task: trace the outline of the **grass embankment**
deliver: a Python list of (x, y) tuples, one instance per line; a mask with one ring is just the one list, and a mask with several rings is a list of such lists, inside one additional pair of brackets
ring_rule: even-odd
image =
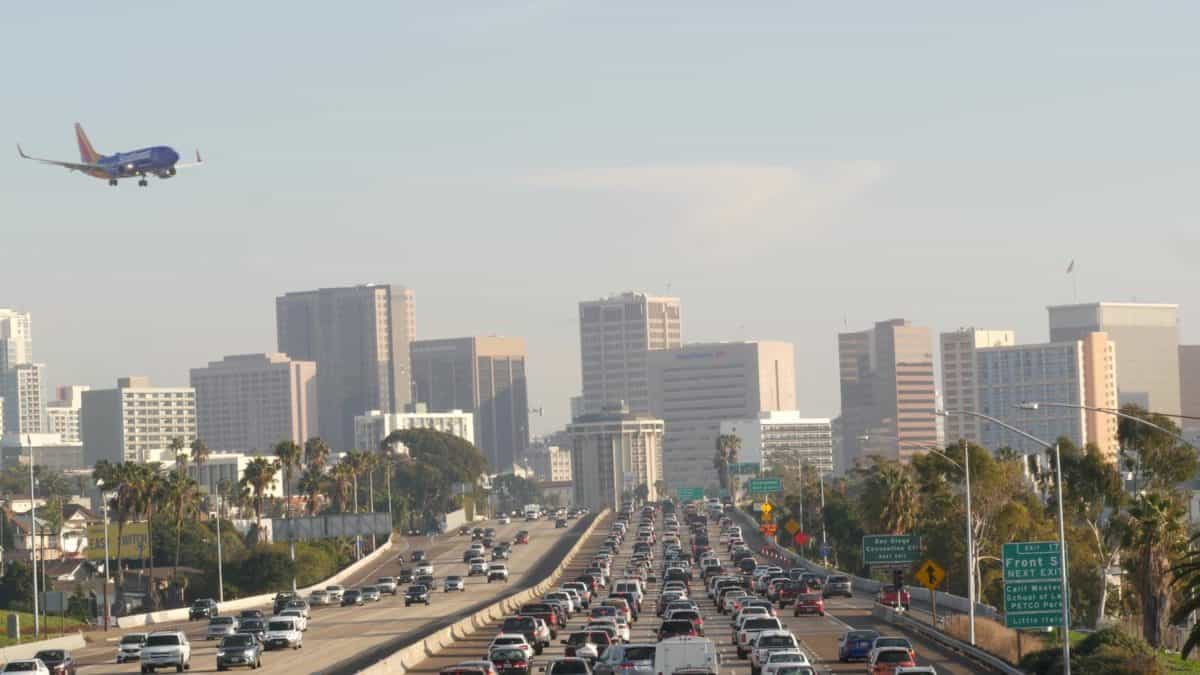
[[(32, 613), (24, 612), (15, 612), (7, 610), (0, 610), (0, 648), (15, 645), (17, 641), (8, 637), (7, 630), (9, 615), (16, 614), (19, 618), (22, 638), (21, 643), (29, 642), (34, 640), (34, 622)], [(58, 616), (50, 616), (45, 618), (41, 626), (43, 638), (58, 637), (63, 631), (65, 625), (65, 632), (70, 633), (86, 629), (87, 625), (69, 617), (64, 620)]]

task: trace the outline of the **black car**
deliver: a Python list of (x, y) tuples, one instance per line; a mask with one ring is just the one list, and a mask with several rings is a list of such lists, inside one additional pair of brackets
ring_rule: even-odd
[(245, 619), (238, 622), (237, 633), (248, 634), (254, 637), (261, 643), (265, 638), (266, 628), (265, 619)]
[(398, 579), (399, 583), (412, 583), (414, 577), (414, 573), (413, 569), (409, 568), (404, 568), (399, 572)]
[(218, 615), (218, 607), (216, 601), (210, 598), (195, 600), (189, 610), (189, 620), (208, 619)]
[(34, 656), (35, 659), (40, 659), (54, 675), (76, 675), (76, 664), (69, 651), (60, 649), (38, 651)]
[[(262, 610), (256, 609), (247, 609), (240, 612), (238, 616), (240, 626), (243, 620), (250, 619), (261, 619), (265, 618)], [(275, 611), (281, 611), (280, 609)]]
[(341, 604), (341, 606), (355, 606), (364, 604), (361, 591), (357, 589), (347, 589), (343, 594)]
[(414, 550), (411, 557), (412, 562), (420, 562), (424, 561), (426, 556), (425, 551), (421, 550)]
[(427, 607), (430, 603), (430, 596), (428, 587), (420, 584), (417, 584), (410, 587), (407, 591), (405, 597), (405, 607), (418, 603), (425, 604)]
[(298, 598), (296, 594), (290, 591), (276, 593), (273, 604), (273, 614), (278, 614), (286, 607), (287, 603)]
[(555, 522), (555, 529), (567, 528), (567, 520), (563, 518), (558, 518)]
[(224, 671), (232, 667), (244, 666), (253, 669), (260, 668), (263, 648), (259, 640), (253, 636), (239, 633), (223, 638), (217, 648), (216, 665), (217, 671)]

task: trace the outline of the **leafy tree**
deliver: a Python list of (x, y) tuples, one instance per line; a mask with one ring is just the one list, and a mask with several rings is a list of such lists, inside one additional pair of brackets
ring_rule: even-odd
[(501, 511), (508, 512), (521, 508), (524, 504), (541, 503), (545, 500), (542, 489), (535, 482), (513, 474), (503, 474), (494, 479), (492, 485), (494, 494), (498, 496), (497, 508)]
[(32, 607), (33, 575), (29, 565), (21, 561), (11, 561), (6, 563), (4, 576), (0, 578), (0, 606), (8, 609), (19, 610), (28, 610)]
[(434, 522), (438, 516), (455, 509), (458, 498), (454, 490), (454, 484), (476, 485), (487, 469), (487, 462), (477, 447), (461, 438), (442, 432), (426, 429), (409, 429), (393, 431), (383, 443), (401, 443), (409, 449), (409, 460), (398, 464), (394, 485), (410, 499), (415, 511), (421, 515), (426, 524)]
[(1159, 428), (1121, 417), (1118, 426), (1118, 438), (1121, 446), (1122, 460), (1127, 470), (1135, 474), (1135, 489), (1169, 489), (1194, 477), (1197, 472), (1197, 456), (1195, 450), (1178, 441), (1179, 428), (1171, 418), (1147, 411), (1139, 406), (1129, 404), (1121, 408), (1122, 412), (1145, 421)]
[(1151, 646), (1161, 647), (1173, 603), (1171, 568), (1173, 555), (1182, 553), (1185, 545), (1187, 512), (1177, 495), (1156, 491), (1140, 494), (1134, 499), (1129, 510), (1131, 525), (1123, 542), (1128, 554), (1126, 562), (1140, 605), (1143, 635)]
[[(1091, 633), (1072, 648), (1071, 659), (1072, 671), (1092, 675), (1161, 675), (1165, 672), (1163, 664), (1156, 653), (1145, 641), (1115, 628), (1108, 628)], [(1057, 675), (1064, 671), (1061, 648), (1054, 647), (1026, 655), (1020, 662), (1021, 669), (1034, 675)]]
[(916, 520), (918, 506), (916, 485), (909, 467), (896, 461), (873, 456), (867, 466), (856, 470), (862, 482), (862, 508), (866, 524), (874, 534), (903, 534), (912, 531)]

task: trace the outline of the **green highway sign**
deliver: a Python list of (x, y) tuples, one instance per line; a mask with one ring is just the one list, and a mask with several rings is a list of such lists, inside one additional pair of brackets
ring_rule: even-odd
[(921, 538), (917, 535), (868, 535), (863, 537), (863, 550), (864, 562), (868, 565), (887, 565), (912, 563), (921, 559)]
[(1058, 542), (1017, 542), (1002, 545), (1002, 564), (1004, 583), (1004, 607), (1006, 628), (1040, 628), (1061, 626), (1064, 597), (1061, 579), (1062, 561)]
[(753, 475), (760, 472), (760, 464), (756, 462), (743, 462), (741, 463), (733, 463), (729, 465), (730, 473), (734, 475)]
[(704, 489), (701, 487), (682, 487), (677, 489), (677, 496), (679, 501), (695, 501), (704, 499)]
[(748, 493), (752, 495), (761, 494), (773, 494), (782, 492), (782, 478), (758, 478), (749, 480), (747, 484)]

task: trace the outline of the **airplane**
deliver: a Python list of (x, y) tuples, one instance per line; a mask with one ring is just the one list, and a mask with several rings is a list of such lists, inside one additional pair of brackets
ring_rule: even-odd
[(162, 179), (173, 177), (178, 169), (199, 166), (203, 161), (197, 149), (194, 162), (179, 164), (180, 155), (172, 148), (167, 146), (154, 146), (111, 155), (102, 155), (95, 150), (80, 124), (76, 122), (75, 129), (81, 159), (79, 163), (60, 161), (28, 156), (18, 142), (17, 147), (21, 158), (64, 167), (72, 171), (79, 171), (95, 178), (107, 179), (110, 186), (116, 186), (121, 178), (139, 177), (138, 186), (148, 186), (147, 175), (154, 175)]

